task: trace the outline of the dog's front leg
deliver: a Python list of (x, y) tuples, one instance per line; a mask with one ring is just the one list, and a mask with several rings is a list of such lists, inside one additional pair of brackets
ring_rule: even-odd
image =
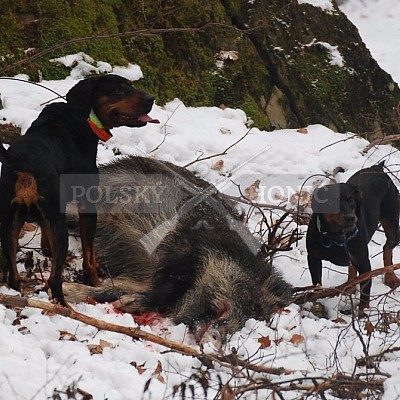
[(94, 247), (94, 243), (97, 221), (97, 213), (93, 210), (88, 210), (80, 206), (79, 211), (79, 226), (81, 239), (83, 259), (83, 283), (93, 286), (99, 286), (100, 284), (97, 271), (98, 265), (95, 254)]
[(322, 263), (321, 259), (319, 259), (309, 254), (307, 258), (308, 260), (308, 265), (312, 280), (313, 285), (322, 285)]
[[(371, 271), (371, 266), (369, 258), (368, 247), (359, 246), (358, 248), (354, 249), (348, 249), (351, 251), (350, 256), (351, 263), (357, 270), (360, 276)], [(370, 294), (372, 283), (372, 279), (368, 279), (368, 280), (360, 284), (360, 295), (359, 312), (359, 316), (364, 316), (364, 309), (370, 307)]]

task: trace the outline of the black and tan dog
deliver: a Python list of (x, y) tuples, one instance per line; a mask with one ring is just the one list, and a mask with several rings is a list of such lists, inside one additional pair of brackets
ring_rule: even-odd
[[(369, 258), (368, 245), (380, 222), (386, 235), (386, 242), (383, 248), (383, 256), (384, 266), (392, 265), (392, 253), (399, 240), (399, 193), (393, 182), (383, 170), (384, 162), (377, 165), (358, 171), (345, 183), (333, 184), (322, 187), (314, 191), (312, 202), (313, 214), (308, 228), (307, 237), (308, 264), (312, 279), (313, 285), (322, 284), (322, 260), (326, 260), (341, 266), (353, 266), (361, 276), (371, 270), (371, 266)], [(371, 278), (360, 286), (361, 292), (359, 308), (360, 315), (362, 315), (364, 308), (369, 307), (371, 284)], [(385, 273), (384, 283), (393, 288), (399, 286), (400, 281), (392, 271)]]
[[(25, 134), (12, 144), (8, 150), (0, 145), (0, 160), (2, 164), (0, 184), (0, 236), (3, 252), (6, 259), (6, 266), (3, 272), (3, 281), (16, 290), (20, 290), (21, 279), (16, 267), (16, 256), (20, 229), (25, 221), (37, 221), (41, 228), (41, 244), (44, 254), (52, 256), (52, 266), (49, 283), (53, 298), (65, 306), (62, 290), (62, 272), (68, 249), (68, 235), (65, 218), (66, 204), (72, 200), (74, 187), (96, 187), (98, 182), (98, 170), (96, 164), (97, 147), (99, 139), (105, 141), (112, 137), (109, 129), (120, 126), (137, 127), (145, 126), (147, 122), (159, 122), (148, 117), (155, 98), (134, 88), (131, 81), (116, 75), (103, 75), (80, 81), (66, 95), (66, 101), (47, 105)], [(93, 247), (97, 219), (96, 206), (88, 197), (82, 196), (78, 205), (83, 258), (83, 280), (89, 285), (98, 285), (97, 264)]]

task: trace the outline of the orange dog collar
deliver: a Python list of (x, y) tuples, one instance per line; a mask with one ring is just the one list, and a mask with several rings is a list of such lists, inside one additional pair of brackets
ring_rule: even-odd
[(101, 140), (105, 142), (107, 141), (113, 136), (110, 131), (105, 129), (100, 121), (93, 111), (92, 110), (89, 116), (88, 121), (88, 122), (94, 134)]

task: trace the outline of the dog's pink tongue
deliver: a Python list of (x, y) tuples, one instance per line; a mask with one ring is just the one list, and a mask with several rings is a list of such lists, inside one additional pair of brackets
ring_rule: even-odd
[(157, 119), (154, 119), (152, 118), (148, 115), (141, 115), (138, 117), (138, 121), (139, 120), (146, 123), (159, 123), (161, 122)]

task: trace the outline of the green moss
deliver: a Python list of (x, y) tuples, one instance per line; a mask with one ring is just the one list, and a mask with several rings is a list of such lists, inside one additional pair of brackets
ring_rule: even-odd
[(260, 110), (259, 106), (253, 97), (248, 94), (246, 94), (243, 102), (240, 107), (253, 122), (253, 126), (255, 126), (262, 130), (270, 131), (272, 129), (271, 124), (267, 116)]
[[(33, 47), (35, 52), (46, 50), (75, 38), (92, 37), (102, 34), (113, 33), (118, 33), (118, 23), (112, 7), (115, 2), (86, 0), (74, 1), (42, 0), (32, 2), (18, 1), (14, 3), (0, 0), (0, 4), (2, 11), (0, 17), (2, 37), (7, 37), (0, 47), (1, 53), (13, 55), (3, 62), (3, 66), (18, 61), (26, 57), (24, 50)], [(56, 79), (63, 78), (70, 73), (63, 67), (49, 62), (49, 58), (53, 58), (80, 51), (86, 52), (96, 59), (120, 65), (126, 63), (122, 45), (120, 39), (98, 40), (92, 39), (51, 51), (46, 57), (40, 58), (37, 61), (25, 64), (10, 71), (11, 74), (22, 72), (27, 73), (34, 79), (40, 70), (44, 79)], [(8, 37), (6, 32), (12, 32)]]
[[(305, 47), (300, 51), (293, 55), (289, 64), (291, 67), (296, 69), (296, 81), (291, 82), (294, 90), (302, 91), (304, 96), (304, 91), (308, 92), (307, 98), (313, 102), (304, 104), (304, 109), (308, 110), (310, 121), (318, 122), (321, 115), (329, 116), (334, 114), (336, 117), (340, 116), (345, 128), (346, 122), (346, 116), (342, 114), (344, 110), (343, 103), (343, 99), (347, 98), (351, 79), (351, 72), (344, 67), (340, 67), (331, 63), (329, 51), (320, 45)], [(320, 122), (327, 124), (326, 120)], [(300, 75), (301, 79), (297, 79)]]

